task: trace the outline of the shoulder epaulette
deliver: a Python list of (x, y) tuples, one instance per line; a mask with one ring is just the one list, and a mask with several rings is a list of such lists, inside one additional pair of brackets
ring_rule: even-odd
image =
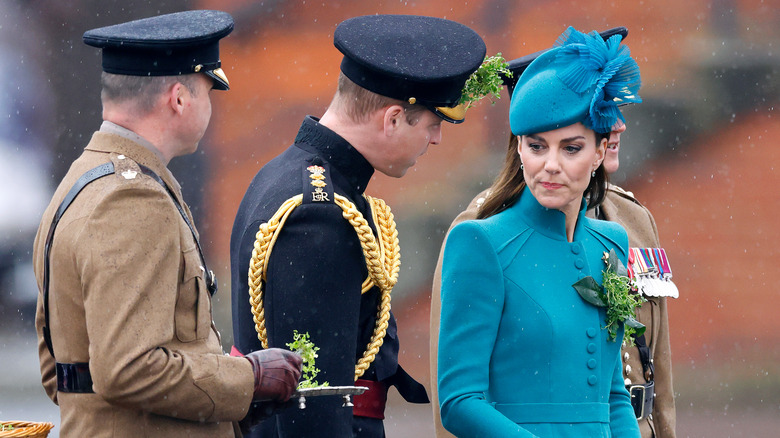
[(303, 195), (302, 203), (334, 203), (334, 198), (333, 185), (330, 181), (330, 170), (328, 164), (323, 162), (318, 156), (303, 164), (303, 187), (302, 191)]
[(609, 184), (607, 190), (611, 191), (625, 199), (629, 200), (639, 205), (642, 205), (636, 198), (633, 192), (628, 191), (617, 185)]

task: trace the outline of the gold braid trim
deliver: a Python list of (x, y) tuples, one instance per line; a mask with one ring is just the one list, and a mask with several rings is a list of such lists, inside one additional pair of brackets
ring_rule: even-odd
[[(373, 219), (380, 237), (378, 242), (366, 220), (352, 202), (342, 195), (334, 194), (335, 204), (342, 208), (342, 215), (353, 226), (361, 243), (368, 272), (368, 276), (361, 286), (361, 293), (365, 293), (375, 285), (381, 290), (381, 298), (378, 308), (375, 328), (366, 350), (355, 367), (355, 380), (362, 376), (373, 361), (383, 343), (388, 325), (390, 310), (391, 292), (397, 281), (400, 268), (400, 251), (397, 232), (393, 214), (385, 202), (381, 199), (365, 196), (370, 205)], [(283, 204), (267, 223), (261, 224), (257, 232), (249, 268), (248, 278), (251, 309), (258, 337), (264, 348), (268, 348), (267, 333), (265, 323), (263, 303), (263, 292), (271, 251), (281, 229), (292, 211), (303, 202), (301, 194), (287, 200)]]

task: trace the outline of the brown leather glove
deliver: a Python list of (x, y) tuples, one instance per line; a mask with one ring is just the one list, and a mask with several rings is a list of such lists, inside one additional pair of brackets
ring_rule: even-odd
[(252, 364), (255, 380), (253, 401), (268, 400), (285, 402), (289, 400), (296, 389), (301, 373), (302, 359), (300, 355), (283, 349), (271, 348), (250, 353), (244, 356)]

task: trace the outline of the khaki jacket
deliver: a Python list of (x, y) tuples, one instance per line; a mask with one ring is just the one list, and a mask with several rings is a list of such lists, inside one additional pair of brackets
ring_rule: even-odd
[[(638, 310), (637, 319), (647, 326), (646, 339), (654, 361), (656, 400), (652, 417), (640, 421), (639, 426), (643, 437), (675, 438), (675, 407), (673, 395), (671, 359), (666, 302), (666, 298), (651, 298)], [(656, 225), (650, 212), (629, 194), (618, 187), (610, 187), (601, 208), (603, 214), (607, 219), (619, 223), (627, 230), (630, 247), (660, 247)], [(442, 426), (439, 408), (437, 381), (439, 326), (441, 308), (440, 297), (442, 258), (445, 238), (434, 275), (431, 302), (430, 333), (430, 355), (431, 389), (435, 429), (437, 438), (454, 437)], [(634, 383), (645, 383), (637, 347), (624, 347), (621, 353), (624, 360), (624, 373), (628, 364), (630, 371), (626, 377)], [(470, 203), (466, 210), (460, 213), (452, 223), (450, 228), (463, 221), (476, 219), (478, 208), (486, 195), (486, 191), (476, 196)]]
[(111, 161), (116, 173), (96, 180), (84, 188), (60, 220), (54, 236), (50, 258), (50, 328), (56, 361), (64, 363), (89, 362), (94, 394), (58, 393), (53, 359), (42, 337), (44, 322), (42, 292), (38, 299), (36, 322), (42, 382), (47, 395), (60, 406), (62, 437), (224, 437), (237, 435), (234, 422), (245, 417), (252, 399), (254, 379), (249, 361), (224, 355), (212, 317), (211, 297), (205, 286), (200, 257), (192, 234), (164, 187), (140, 170), (138, 163), (150, 168), (170, 186), (192, 222), (191, 214), (182, 199), (180, 187), (170, 172), (150, 149), (118, 135), (98, 131), (67, 173), (44, 214), (35, 241), (33, 258), (38, 287), (42, 290), (44, 245), (55, 211), (76, 180), (88, 170)]

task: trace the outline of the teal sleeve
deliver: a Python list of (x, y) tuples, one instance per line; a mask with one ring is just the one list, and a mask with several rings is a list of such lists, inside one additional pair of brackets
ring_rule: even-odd
[(442, 270), (440, 334), (438, 356), (438, 385), (443, 426), (459, 437), (531, 437), (534, 436), (497, 411), (485, 398), (484, 394), (488, 391), (490, 363), (504, 304), (504, 276), (498, 256), (478, 222), (466, 221), (453, 228), (448, 237), (444, 252)]

